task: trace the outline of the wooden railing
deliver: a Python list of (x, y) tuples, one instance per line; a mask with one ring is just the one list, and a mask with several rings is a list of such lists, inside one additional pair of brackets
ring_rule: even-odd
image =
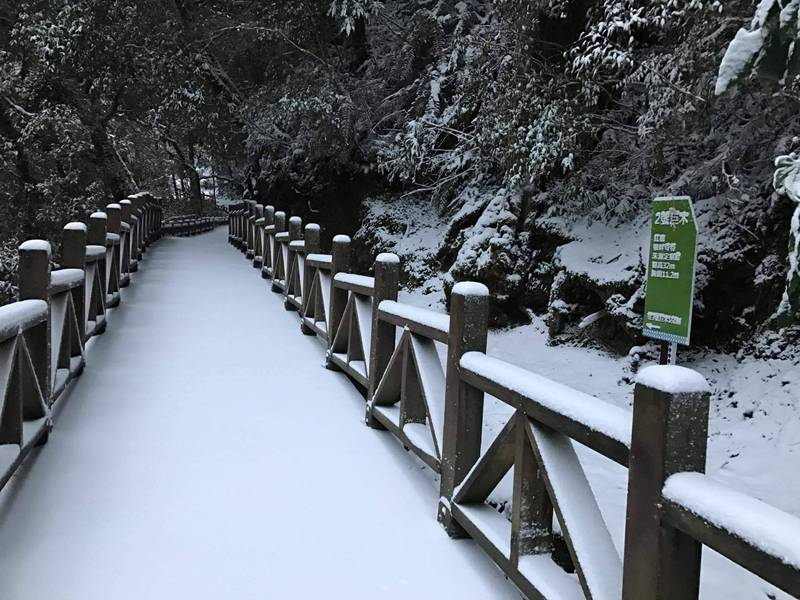
[[(574, 598), (643, 600), (699, 598), (701, 544), (705, 544), (788, 593), (800, 596), (800, 519), (726, 488), (704, 475), (710, 393), (703, 377), (693, 371), (677, 366), (651, 366), (639, 372), (631, 412), (486, 354), (490, 291), (480, 283), (461, 282), (451, 289), (450, 315), (397, 303), (400, 262), (396, 255), (382, 254), (375, 259), (373, 277), (350, 273), (350, 238), (334, 236), (331, 255), (320, 253), (320, 227), (308, 224), (302, 240), (300, 218), (293, 217), (287, 232), (285, 213), (247, 201), (229, 214), (229, 242), (250, 257), (284, 300), (285, 308), (299, 312), (302, 333), (317, 336), (327, 349), (327, 367), (344, 372), (365, 393), (367, 425), (386, 430), (441, 477), (438, 519), (451, 537), (471, 537), (528, 598)], [(575, 450), (575, 442), (629, 469), (624, 553), (619, 556)], [(484, 394), (489, 394), (510, 407), (511, 417), (484, 453), (482, 449)], [(513, 467), (513, 489), (510, 514), (502, 514), (487, 503), (488, 496)], [(436, 346), (443, 345), (444, 362)]]
[(184, 215), (166, 218), (161, 225), (161, 230), (164, 235), (183, 236), (191, 236), (210, 231), (219, 225), (225, 224), (228, 220), (227, 217)]
[(81, 374), (86, 363), (85, 344), (92, 336), (103, 333), (106, 328), (106, 310), (121, 302), (120, 288), (130, 284), (130, 272), (136, 269), (148, 245), (159, 238), (162, 209), (160, 201), (148, 194), (139, 194), (117, 203), (109, 204), (104, 212), (93, 212), (87, 223), (68, 223), (63, 230), (60, 262), (62, 269), (52, 270), (51, 244), (43, 240), (29, 240), (19, 246), (19, 301), (0, 307), (0, 388), (2, 395), (0, 418), (0, 489), (6, 484), (34, 447), (45, 443), (52, 427), (52, 407), (75, 378)]

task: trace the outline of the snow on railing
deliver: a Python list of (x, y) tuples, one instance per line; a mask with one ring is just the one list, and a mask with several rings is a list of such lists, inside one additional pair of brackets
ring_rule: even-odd
[[(470, 536), (527, 597), (583, 597), (595, 599), (654, 600), (659, 597), (696, 599), (699, 591), (700, 543), (705, 543), (791, 593), (797, 594), (797, 521), (744, 496), (731, 500), (722, 517), (714, 500), (733, 497), (701, 476), (684, 473), (704, 471), (710, 390), (701, 375), (679, 366), (652, 366), (639, 372), (631, 410), (606, 402), (485, 354), (489, 316), (489, 292), (481, 283), (461, 282), (452, 287), (449, 315), (397, 302), (401, 262), (393, 253), (376, 256), (372, 277), (350, 272), (350, 238), (334, 236), (331, 254), (320, 254), (320, 227), (308, 224), (302, 238), (299, 217), (290, 219), (287, 233), (285, 213), (248, 201), (229, 215), (229, 242), (249, 257), (284, 298), (285, 308), (299, 311), (302, 333), (317, 336), (327, 349), (327, 367), (347, 374), (366, 394), (366, 424), (392, 433), (406, 448), (440, 475), (439, 520), (451, 537)], [(629, 469), (624, 556), (616, 550), (573, 444), (582, 445)], [(509, 405), (514, 412), (496, 439), (482, 452), (484, 393)], [(509, 518), (486, 503), (490, 493), (513, 467), (515, 483)], [(435, 344), (447, 345), (444, 365)], [(752, 512), (764, 527), (745, 522)]]
[(227, 223), (228, 217), (203, 216), (191, 215), (183, 215), (179, 216), (170, 217), (164, 220), (161, 226), (163, 234), (178, 236), (191, 236), (210, 231), (220, 224)]
[(669, 476), (663, 489), (662, 526), (666, 535), (680, 536), (684, 546), (704, 544), (793, 596), (800, 597), (800, 519), (726, 486), (701, 473), (684, 472)]
[(131, 262), (140, 260), (147, 245), (160, 237), (161, 203), (148, 193), (141, 193), (91, 214), (87, 224), (76, 222), (64, 226), (59, 270), (51, 271), (51, 244), (43, 240), (28, 240), (19, 246), (19, 301), (0, 308), (0, 404), (4, 407), (0, 415), (0, 489), (6, 484), (34, 447), (46, 443), (52, 424), (51, 408), (74, 378), (81, 374), (85, 365), (85, 343), (92, 336), (102, 333), (106, 329), (105, 313), (107, 307), (118, 304), (121, 299), (120, 288), (130, 283)]

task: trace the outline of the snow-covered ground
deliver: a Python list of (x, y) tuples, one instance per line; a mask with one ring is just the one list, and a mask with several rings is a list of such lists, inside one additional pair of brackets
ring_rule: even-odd
[(323, 369), (323, 350), (316, 340), (300, 334), (297, 315), (283, 311), (282, 302), (237, 251), (228, 246), (221, 227), (213, 233), (186, 239), (165, 239), (149, 251), (132, 287), (125, 290), (122, 306), (110, 316), (108, 332), (90, 343), (88, 367), (68, 396), (60, 400), (55, 429), (48, 443), (0, 495), (0, 597), (4, 600), (280, 599), (297, 598), (414, 598), (515, 599), (520, 595), (470, 540), (451, 541), (435, 520), (438, 491), (432, 480), (388, 434), (364, 426), (364, 400), (343, 375)]

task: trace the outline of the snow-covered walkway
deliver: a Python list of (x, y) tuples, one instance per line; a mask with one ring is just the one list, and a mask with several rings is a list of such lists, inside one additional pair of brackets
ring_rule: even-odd
[(520, 598), (511, 586), (471, 541), (451, 541), (435, 521), (437, 491), (431, 477), (388, 435), (363, 426), (364, 401), (342, 375), (323, 369), (323, 351), (317, 340), (300, 335), (296, 315), (283, 312), (281, 300), (226, 241), (226, 231), (220, 227), (213, 233), (185, 239), (164, 239), (149, 251), (134, 284), (124, 291), (123, 306), (110, 315), (108, 332), (89, 344), (89, 366), (60, 406), (48, 445), (23, 468), (0, 498), (0, 597), (4, 600), (250, 599), (359, 598), (426, 598), (495, 599)]

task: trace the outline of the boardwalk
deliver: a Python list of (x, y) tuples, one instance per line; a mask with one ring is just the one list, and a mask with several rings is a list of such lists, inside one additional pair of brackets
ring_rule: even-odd
[(145, 257), (146, 267), (124, 294), (124, 308), (110, 314), (109, 332), (88, 344), (90, 367), (59, 405), (56, 427), (47, 446), (24, 467), (0, 497), (0, 577), (3, 600), (246, 599), (321, 598), (520, 598), (513, 588), (471, 541), (451, 541), (434, 519), (438, 490), (428, 470), (422, 470), (389, 435), (363, 427), (364, 401), (345, 378), (322, 368), (323, 350), (316, 340), (298, 335), (298, 318), (280, 311), (280, 300), (227, 243), (222, 227), (211, 234), (185, 239), (164, 239)]

